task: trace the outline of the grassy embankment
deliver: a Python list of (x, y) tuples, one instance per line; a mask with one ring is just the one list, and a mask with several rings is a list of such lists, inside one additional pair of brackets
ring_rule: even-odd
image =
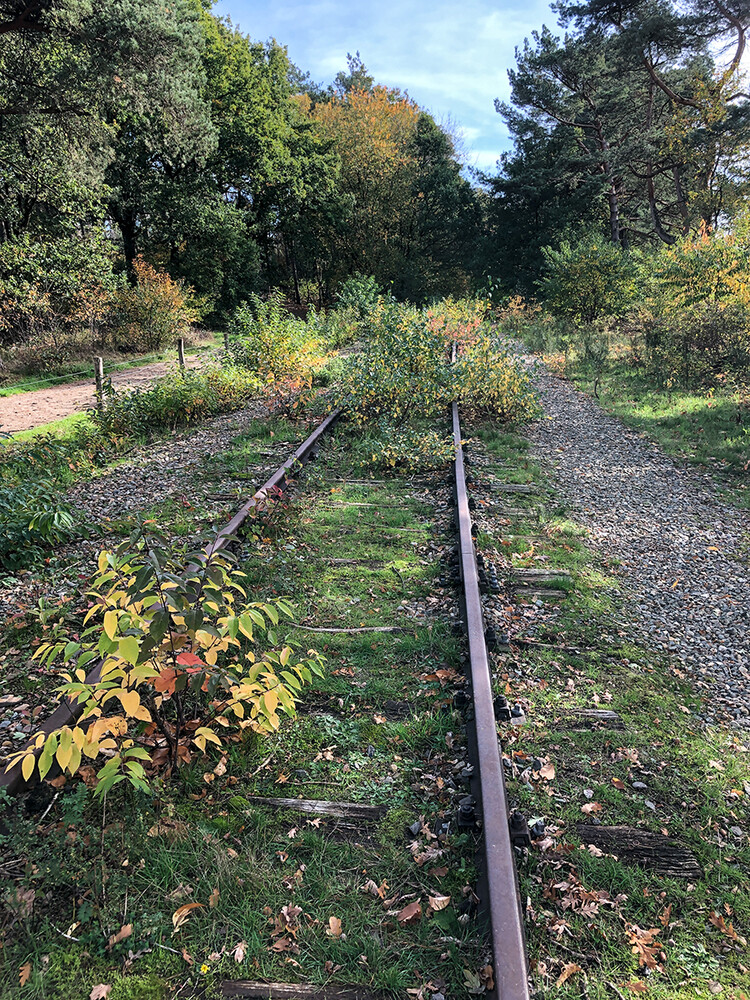
[[(750, 747), (743, 733), (701, 722), (701, 701), (680, 669), (638, 642), (633, 626), (623, 619), (612, 568), (586, 545), (586, 530), (575, 523), (552, 495), (540, 517), (531, 511), (541, 497), (513, 496), (513, 506), (530, 508), (529, 514), (506, 518), (495, 506), (480, 507), (478, 540), (488, 559), (510, 566), (567, 571), (573, 576), (556, 619), (541, 626), (534, 637), (551, 648), (526, 648), (498, 658), (498, 691), (522, 703), (529, 723), (521, 727), (501, 726), (511, 801), (532, 821), (543, 818), (545, 831), (521, 867), (521, 898), (527, 901), (528, 937), (536, 984), (542, 995), (601, 1000), (642, 994), (657, 1000), (681, 1000), (718, 995), (738, 1000), (750, 993), (746, 938), (750, 929), (750, 902), (746, 890), (750, 856), (747, 801), (750, 794)], [(668, 877), (625, 861), (615, 850), (588, 849), (576, 826), (593, 822), (667, 834), (694, 853), (702, 874), (693, 880)], [(525, 439), (481, 427), (477, 477), (550, 486), (548, 475), (528, 457)], [(574, 712), (598, 707), (619, 713), (624, 729), (588, 728)], [(533, 601), (520, 602), (513, 612), (524, 625), (535, 622)]]

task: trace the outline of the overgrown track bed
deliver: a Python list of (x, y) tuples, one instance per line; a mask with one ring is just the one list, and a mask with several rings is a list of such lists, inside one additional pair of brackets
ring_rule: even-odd
[(691, 683), (681, 666), (641, 637), (626, 613), (616, 569), (587, 530), (561, 502), (554, 476), (535, 462), (527, 440), (488, 424), (477, 424), (469, 446), (473, 516), (485, 590), (484, 612), (493, 634), (494, 693), (508, 700), (499, 724), (509, 804), (527, 818), (532, 843), (519, 853), (519, 871), (534, 995), (603, 1000), (642, 994), (655, 1000), (719, 996), (740, 1000), (750, 991), (746, 954), (750, 915), (746, 890), (750, 858), (748, 799), (750, 792), (750, 750), (745, 733), (730, 726), (705, 725), (711, 697)]
[(270, 416), (259, 403), (239, 413), (210, 419), (167, 440), (139, 448), (134, 456), (103, 471), (98, 477), (71, 487), (69, 498), (87, 526), (87, 537), (61, 546), (45, 563), (7, 578), (0, 594), (0, 757), (18, 748), (19, 744), (54, 707), (54, 679), (45, 668), (29, 663), (29, 651), (59, 618), (73, 619), (86, 613), (85, 589), (102, 547), (111, 547), (140, 523), (153, 523), (166, 533), (175, 549), (190, 550), (210, 531), (225, 525), (255, 486), (267, 479), (309, 432), (310, 427)]
[[(249, 593), (294, 594), (298, 625), (284, 627), (284, 638), (321, 649), (328, 661), (326, 674), (300, 706), (299, 717), (268, 738), (251, 736), (208, 758), (195, 755), (154, 798), (124, 794), (108, 803), (106, 818), (98, 805), (72, 788), (40, 787), (20, 802), (28, 817), (11, 820), (12, 852), (8, 900), (26, 900), (7, 924), (1, 981), (16, 982), (17, 970), (31, 961), (32, 974), (22, 996), (86, 996), (96, 983), (112, 984), (111, 998), (161, 998), (176, 988), (181, 997), (252, 995), (253, 983), (304, 983), (324, 988), (346, 983), (360, 995), (403, 996), (406, 989), (423, 998), (481, 992), (492, 984), (491, 951), (477, 916), (474, 857), (480, 843), (477, 830), (456, 824), (460, 801), (471, 791), (468, 749), (452, 700), (464, 684), (456, 596), (436, 588), (440, 560), (452, 542), (450, 490), (444, 476), (369, 478), (352, 461), (352, 438), (344, 427), (323, 444), (319, 461), (306, 473), (302, 490), (278, 505), (285, 518), (251, 534), (240, 554)], [(175, 928), (171, 914), (188, 903), (201, 903)]]

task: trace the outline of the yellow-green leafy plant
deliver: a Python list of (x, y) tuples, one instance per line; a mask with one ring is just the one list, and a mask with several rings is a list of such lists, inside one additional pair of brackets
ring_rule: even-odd
[[(61, 693), (83, 707), (79, 722), (33, 737), (29, 745), (11, 758), (9, 767), (20, 762), (27, 781), (36, 771), (43, 779), (55, 762), (64, 773), (74, 775), (85, 758), (98, 763), (96, 794), (103, 794), (122, 781), (148, 792), (150, 774), (160, 768), (172, 772), (211, 744), (221, 749), (229, 741), (241, 739), (245, 729), (264, 735), (279, 729), (281, 713), (293, 717), (300, 690), (323, 672), (323, 658), (312, 649), (301, 655), (291, 645), (281, 641), (274, 629), (293, 612), (286, 600), (250, 601), (243, 586), (244, 574), (233, 568), (227, 555), (192, 553), (187, 565), (169, 555), (163, 537), (139, 530), (113, 551), (101, 551), (83, 632), (78, 636), (62, 626), (34, 652), (40, 663), (63, 662)], [(102, 663), (93, 678), (87, 673), (99, 659)]]
[(474, 343), (462, 350), (452, 369), (455, 398), (478, 413), (488, 415), (507, 423), (522, 423), (539, 415), (540, 408), (527, 371), (519, 360), (507, 354), (489, 334), (476, 336)]

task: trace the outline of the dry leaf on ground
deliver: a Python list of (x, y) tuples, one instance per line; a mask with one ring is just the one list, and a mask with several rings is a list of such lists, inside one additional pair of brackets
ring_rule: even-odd
[(578, 965), (574, 963), (565, 964), (561, 973), (556, 982), (556, 986), (561, 986), (574, 975), (582, 971), (582, 968)]
[(119, 931), (108, 938), (107, 951), (109, 951), (117, 944), (131, 936), (133, 929), (133, 924), (125, 924), (127, 925), (122, 925)]
[(422, 915), (422, 910), (419, 901), (414, 901), (402, 909), (397, 915), (398, 923), (402, 926), (407, 926), (420, 922)]
[(195, 902), (184, 904), (173, 913), (172, 918), (173, 926), (175, 931), (177, 930), (185, 923), (189, 916), (191, 911), (197, 908), (202, 908), (203, 904)]
[(452, 898), (448, 895), (428, 896), (430, 908), (435, 912), (445, 909), (449, 904)]

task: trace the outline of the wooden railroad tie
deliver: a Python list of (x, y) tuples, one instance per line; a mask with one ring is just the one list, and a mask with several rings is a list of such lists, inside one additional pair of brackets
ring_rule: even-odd
[(577, 824), (577, 832), (584, 843), (593, 845), (606, 853), (615, 855), (622, 862), (651, 870), (663, 876), (693, 880), (701, 879), (704, 873), (693, 852), (668, 836), (625, 826), (602, 826)]
[(256, 1000), (382, 1000), (383, 994), (361, 987), (326, 985), (277, 983), (268, 983), (247, 980), (225, 981), (220, 985), (222, 997), (244, 997)]
[(307, 814), (318, 815), (327, 815), (335, 818), (360, 820), (374, 822), (380, 820), (388, 809), (385, 805), (378, 806), (356, 803), (290, 798), (274, 798), (258, 796), (247, 796), (247, 801), (252, 805), (260, 805), (278, 809), (286, 809)]

